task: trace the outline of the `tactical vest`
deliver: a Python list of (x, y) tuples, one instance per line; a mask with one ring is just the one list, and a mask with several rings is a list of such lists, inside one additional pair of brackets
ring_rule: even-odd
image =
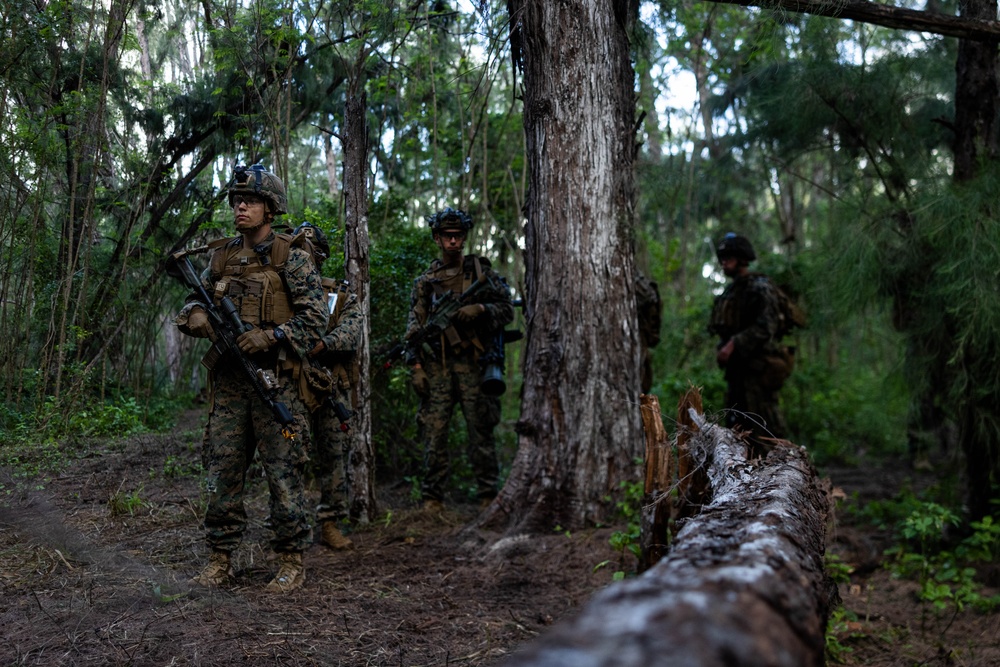
[(283, 273), (293, 241), (298, 245), (300, 240), (287, 234), (279, 233), (275, 237), (268, 254), (258, 254), (251, 248), (244, 248), (241, 237), (219, 240), (208, 246), (214, 249), (210, 263), (210, 271), (214, 286), (213, 297), (217, 305), (223, 296), (229, 296), (243, 321), (261, 328), (273, 328), (290, 320), (294, 313)]
[(757, 280), (768, 280), (760, 274), (751, 274), (744, 277), (738, 278), (728, 285), (721, 295), (716, 297), (711, 315), (709, 329), (713, 333), (717, 334), (724, 339), (728, 339), (752, 324), (752, 317), (744, 313), (748, 305), (747, 297), (753, 290), (750, 282)]
[[(476, 281), (484, 278), (485, 274), (480, 256), (468, 255), (463, 258), (462, 269), (451, 276), (446, 275), (444, 268), (432, 266), (428, 273), (430, 278), (429, 283), (431, 287), (432, 297), (438, 298), (450, 291), (459, 296)], [(443, 354), (445, 343), (453, 353), (464, 351), (472, 347), (475, 351), (477, 358), (485, 349), (474, 326), (457, 326), (453, 324), (442, 333), (443, 340), (439, 342)]]

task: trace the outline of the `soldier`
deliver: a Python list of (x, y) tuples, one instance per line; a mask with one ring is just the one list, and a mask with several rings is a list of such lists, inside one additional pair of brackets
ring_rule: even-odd
[(748, 238), (729, 232), (715, 248), (724, 273), (732, 281), (715, 300), (708, 331), (720, 337), (716, 356), (718, 365), (724, 370), (727, 387), (725, 402), (727, 427), (738, 426), (752, 434), (752, 442), (761, 452), (766, 447), (760, 437), (785, 438), (785, 425), (779, 409), (778, 392), (791, 371), (792, 360), (787, 348), (780, 345), (783, 318), (780, 294), (777, 287), (763, 274), (749, 272), (749, 264), (757, 258)]
[[(302, 555), (312, 540), (303, 482), (307, 455), (305, 439), (308, 426), (303, 400), (308, 392), (302, 362), (326, 328), (327, 316), (320, 276), (307, 250), (294, 244), (291, 235), (272, 232), (276, 216), (286, 213), (286, 194), (281, 180), (260, 165), (237, 168), (227, 194), (239, 236), (214, 242), (209, 265), (200, 280), (217, 303), (226, 295), (234, 302), (241, 319), (254, 327), (237, 338), (240, 350), (261, 369), (273, 373), (278, 386), (276, 399), (284, 403), (294, 416), (296, 437), (287, 438), (241, 372), (236, 358), (224, 356), (210, 364), (211, 406), (205, 437), (205, 461), (209, 499), (205, 518), (206, 540), (211, 551), (208, 564), (192, 581), (203, 586), (218, 586), (232, 578), (232, 552), (240, 545), (246, 524), (244, 497), (247, 470), (257, 452), (270, 490), (271, 547), (277, 555), (279, 570), (265, 590), (283, 593), (299, 588), (306, 578)], [(197, 337), (215, 337), (203, 305), (191, 298), (175, 321), (182, 333)]]
[[(320, 487), (320, 502), (316, 509), (316, 518), (320, 527), (322, 543), (334, 550), (350, 549), (354, 543), (341, 532), (338, 524), (348, 517), (347, 482), (344, 466), (350, 455), (351, 436), (346, 424), (340, 421), (347, 415), (338, 414), (338, 404), (343, 411), (356, 408), (356, 388), (359, 370), (356, 355), (361, 339), (363, 321), (361, 309), (357, 296), (349, 291), (348, 282), (323, 277), (322, 282), (326, 296), (329, 315), (329, 322), (326, 332), (309, 353), (310, 360), (331, 371), (333, 382), (332, 395), (313, 412), (311, 417), (314, 448), (315, 474)], [(307, 222), (294, 229), (294, 235), (303, 234), (310, 239), (317, 268), (321, 270), (323, 264), (330, 254), (329, 244), (323, 231)]]
[[(482, 257), (463, 254), (464, 244), (473, 219), (466, 212), (449, 207), (427, 218), (435, 242), (442, 254), (414, 283), (406, 333), (406, 358), (412, 369), (410, 382), (421, 400), (418, 422), (425, 450), (425, 473), (422, 490), (426, 509), (440, 509), (449, 472), (447, 442), (450, 419), (456, 402), (461, 405), (468, 432), (467, 455), (476, 478), (478, 498), (485, 503), (497, 495), (498, 465), (493, 432), (500, 419), (499, 397), (485, 395), (480, 389), (481, 373), (479, 358), (495, 335), (513, 320), (513, 307), (506, 283), (491, 268), (489, 261)], [(463, 300), (444, 331), (430, 338), (421, 333), (429, 319), (448, 298), (460, 295), (473, 287), (477, 288)]]
[(641, 351), (641, 392), (648, 394), (653, 384), (652, 369), (652, 355), (650, 349), (657, 346), (660, 341), (660, 330), (662, 319), (662, 303), (657, 283), (646, 277), (640, 270), (636, 269), (635, 274), (636, 297)]

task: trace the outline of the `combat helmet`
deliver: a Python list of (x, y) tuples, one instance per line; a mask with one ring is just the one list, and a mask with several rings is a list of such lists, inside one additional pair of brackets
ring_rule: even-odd
[(249, 167), (239, 165), (235, 168), (233, 178), (228, 190), (228, 200), (231, 207), (234, 196), (240, 194), (253, 194), (261, 197), (267, 202), (268, 210), (277, 215), (287, 213), (287, 201), (285, 187), (281, 180), (274, 174), (268, 171), (260, 164), (255, 164)]
[(466, 232), (472, 227), (473, 222), (471, 216), (463, 210), (450, 207), (448, 207), (443, 210), (426, 217), (427, 222), (433, 234), (445, 229), (459, 229)]
[(319, 266), (330, 256), (330, 250), (329, 243), (324, 232), (318, 227), (308, 222), (304, 222), (293, 230), (293, 237), (303, 233), (312, 243), (314, 259)]
[(756, 255), (751, 243), (746, 237), (729, 231), (716, 246), (716, 255), (721, 262), (724, 258), (731, 257), (749, 262), (756, 261)]

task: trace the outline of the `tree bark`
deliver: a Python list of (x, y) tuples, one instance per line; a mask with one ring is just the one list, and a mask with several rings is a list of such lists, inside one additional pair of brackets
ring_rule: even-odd
[(577, 618), (561, 626), (513, 658), (509, 664), (520, 666), (571, 665), (575, 667), (673, 665), (689, 667), (735, 665), (804, 667), (824, 665), (824, 634), (827, 615), (837, 591), (824, 573), (825, 528), (829, 509), (828, 485), (821, 482), (804, 449), (791, 445), (775, 447), (764, 462), (748, 463), (746, 446), (727, 429), (706, 423), (703, 417), (691, 410), (699, 431), (690, 439), (695, 460), (702, 461), (709, 481), (711, 499), (699, 515), (685, 522), (667, 556), (639, 578), (611, 586), (596, 596)]
[(518, 451), (505, 487), (477, 524), (492, 527), (505, 523), (510, 531), (549, 531), (557, 524), (570, 529), (601, 518), (603, 498), (618, 493), (620, 480), (635, 477), (634, 459), (643, 453), (639, 409), (639, 348), (633, 276), (632, 220), (634, 204), (635, 107), (634, 74), (629, 57), (628, 34), (637, 10), (628, 2), (525, 0), (509, 0), (514, 52), (524, 74), (524, 120), (530, 167), (525, 254), (527, 335)]
[[(996, 125), (998, 88), (997, 69), (997, 41), (986, 43), (969, 39), (959, 41), (956, 65), (955, 116), (954, 169), (954, 180), (959, 183), (969, 180), (977, 175), (984, 158), (991, 160), (996, 158), (997, 138)], [(997, 0), (960, 0), (959, 5), (963, 19), (971, 20), (997, 19)]]
[(858, 0), (831, 2), (824, 0), (709, 0), (715, 2), (745, 6), (751, 6), (797, 13), (805, 13), (845, 20), (852, 20), (895, 29), (923, 32), (987, 42), (996, 42), (1000, 37), (1000, 22), (995, 20), (996, 12), (989, 17), (965, 16), (959, 17), (922, 11), (899, 8)]
[(368, 133), (366, 119), (367, 104), (363, 84), (355, 78), (351, 84), (345, 107), (344, 138), (344, 187), (346, 232), (345, 237), (345, 264), (347, 277), (359, 300), (364, 321), (357, 357), (361, 366), (357, 392), (358, 402), (352, 422), (352, 444), (345, 470), (349, 488), (349, 510), (351, 519), (363, 523), (374, 520), (376, 511), (375, 488), (375, 455), (372, 437), (370, 403), (370, 279), (368, 217), (368, 186), (367, 179)]

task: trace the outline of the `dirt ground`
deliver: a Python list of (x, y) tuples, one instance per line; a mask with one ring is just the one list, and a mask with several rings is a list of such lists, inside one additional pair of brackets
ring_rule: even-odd
[[(573, 614), (619, 570), (634, 571), (635, 559), (624, 560), (609, 545), (609, 535), (625, 526), (509, 538), (462, 530), (478, 508), (452, 505), (439, 515), (423, 512), (408, 499), (405, 488), (380, 489), (380, 520), (352, 532), (356, 549), (335, 553), (317, 544), (306, 553), (307, 581), (302, 590), (283, 596), (266, 595), (262, 589), (277, 568), (267, 559), (266, 484), (255, 476), (249, 505), (250, 531), (238, 553), (235, 585), (210, 591), (186, 583), (206, 561), (199, 520), (202, 502), (198, 474), (200, 430), (180, 427), (171, 434), (139, 436), (89, 452), (51, 480), (30, 482), (0, 478), (7, 494), (0, 503), (0, 665), (331, 665), (359, 666), (496, 665), (559, 620)], [(850, 665), (1000, 665), (1000, 617), (965, 611), (956, 617), (935, 615), (917, 602), (914, 583), (892, 580), (879, 564), (889, 536), (852, 519), (842, 507), (827, 548), (855, 568), (851, 581), (840, 586), (844, 604), (859, 618), (837, 635), (844, 648), (841, 660)], [(905, 466), (831, 469), (831, 480), (854, 502), (889, 497), (910, 478)]]
[[(941, 612), (919, 599), (920, 588), (917, 582), (893, 577), (885, 566), (885, 550), (895, 546), (891, 529), (878, 529), (852, 511), (874, 501), (889, 500), (905, 488), (918, 492), (939, 482), (942, 472), (953, 471), (961, 464), (952, 454), (940, 453), (935, 456), (929, 469), (916, 472), (903, 460), (876, 465), (864, 464), (854, 467), (833, 467), (821, 470), (846, 497), (838, 502), (835, 519), (827, 538), (827, 554), (836, 556), (852, 569), (850, 581), (840, 584), (839, 589), (844, 609), (852, 616), (833, 627), (831, 634), (844, 648), (830, 664), (887, 667), (943, 666), (1000, 667), (1000, 613), (981, 613), (969, 608), (957, 613), (954, 606)], [(1000, 572), (995, 565), (980, 567), (976, 578), (983, 596), (1000, 595)]]

